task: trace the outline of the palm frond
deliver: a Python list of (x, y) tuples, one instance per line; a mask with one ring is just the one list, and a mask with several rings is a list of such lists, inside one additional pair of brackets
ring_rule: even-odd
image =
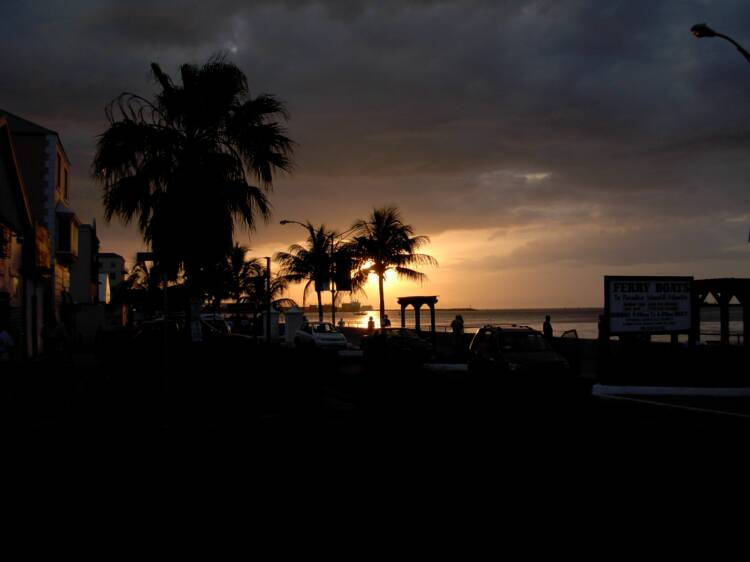
[(422, 283), (427, 280), (427, 276), (425, 274), (409, 268), (401, 267), (395, 267), (394, 269), (399, 277), (412, 281), (418, 282)]

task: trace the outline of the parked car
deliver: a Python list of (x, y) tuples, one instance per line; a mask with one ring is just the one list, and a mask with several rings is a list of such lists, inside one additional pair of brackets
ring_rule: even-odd
[(331, 322), (313, 323), (308, 322), (302, 325), (295, 335), (295, 345), (298, 347), (321, 349), (334, 349), (332, 350), (345, 349), (348, 347), (348, 342), (344, 334), (337, 329)]
[(179, 318), (170, 318), (159, 317), (141, 322), (134, 331), (133, 336), (134, 341), (163, 342), (165, 335), (165, 329), (168, 338), (173, 339), (179, 338), (183, 333), (185, 324), (183, 319)]
[(133, 332), (131, 342), (133, 346), (130, 352), (146, 360), (152, 360), (163, 356), (166, 343), (168, 349), (173, 350), (185, 346), (187, 342), (185, 335), (185, 322), (181, 319), (161, 317), (141, 322)]
[(489, 325), (480, 329), (474, 337), (470, 346), (468, 363), (469, 373), (476, 374), (504, 375), (509, 380), (515, 379), (520, 382), (562, 382), (571, 380), (574, 375), (567, 360), (555, 351), (542, 333), (527, 326), (511, 325)]
[(385, 361), (403, 363), (411, 363), (422, 364), (429, 359), (433, 351), (431, 343), (420, 336), (417, 331), (405, 328), (384, 328), (376, 330), (373, 334), (363, 336), (360, 346), (367, 361)]
[(214, 330), (224, 334), (232, 334), (232, 327), (222, 314), (218, 313), (202, 313), (200, 317), (203, 329), (207, 329), (210, 331)]

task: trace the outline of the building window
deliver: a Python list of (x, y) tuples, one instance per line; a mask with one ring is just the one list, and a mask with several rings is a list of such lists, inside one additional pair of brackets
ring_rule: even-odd
[(9, 257), (10, 253), (10, 230), (0, 225), (0, 258), (5, 258)]
[(11, 297), (16, 299), (20, 298), (20, 294), (21, 280), (19, 276), (11, 276)]
[(65, 218), (58, 216), (57, 227), (58, 225), (58, 229), (57, 252), (72, 252), (71, 241), (71, 221), (66, 216)]
[(56, 180), (57, 190), (60, 195), (64, 200), (68, 200), (68, 170), (62, 156), (59, 152), (57, 155), (57, 176)]

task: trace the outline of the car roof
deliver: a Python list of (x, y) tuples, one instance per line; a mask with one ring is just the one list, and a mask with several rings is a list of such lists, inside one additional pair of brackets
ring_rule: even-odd
[(484, 325), (482, 329), (505, 332), (538, 333), (542, 333), (526, 325), (508, 324), (501, 324), (489, 325)]

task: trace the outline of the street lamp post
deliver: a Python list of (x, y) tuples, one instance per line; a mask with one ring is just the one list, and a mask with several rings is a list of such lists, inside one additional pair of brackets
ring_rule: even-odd
[(694, 36), (698, 38), (709, 38), (718, 37), (724, 39), (734, 45), (750, 64), (750, 53), (746, 50), (738, 43), (735, 40), (728, 36), (717, 32), (704, 23), (693, 25), (691, 31)]
[(271, 306), (272, 302), (271, 287), (271, 257), (265, 257), (266, 261), (266, 281), (267, 301), (268, 299), (266, 314), (266, 342), (269, 343), (271, 342), (270, 328), (271, 324)]

